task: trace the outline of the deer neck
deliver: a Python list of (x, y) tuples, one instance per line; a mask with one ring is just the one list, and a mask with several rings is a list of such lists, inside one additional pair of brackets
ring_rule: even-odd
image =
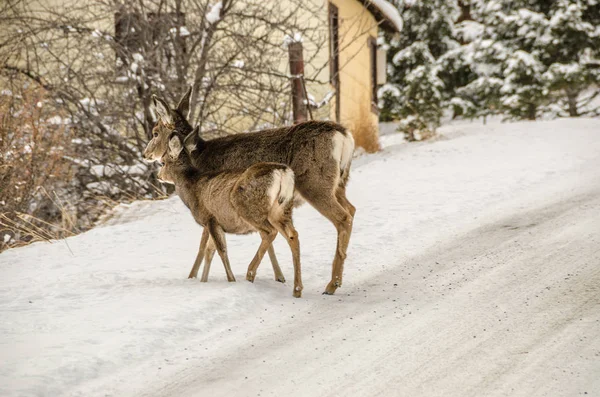
[(188, 207), (192, 206), (195, 197), (197, 193), (196, 191), (198, 186), (197, 182), (198, 182), (200, 175), (199, 171), (191, 165), (190, 161), (184, 161), (178, 160), (168, 165), (170, 169), (170, 175), (176, 188), (177, 193)]

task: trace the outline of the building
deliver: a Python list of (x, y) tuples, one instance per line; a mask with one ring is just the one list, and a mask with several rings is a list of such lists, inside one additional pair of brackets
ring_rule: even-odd
[[(160, 2), (123, 0), (116, 2), (78, 2), (74, 0), (29, 0), (24, 3), (22, 26), (8, 27), (3, 34), (17, 34), (5, 42), (29, 43), (5, 54), (7, 68), (56, 90), (52, 94), (76, 111), (83, 112), (97, 125), (103, 123), (127, 136), (139, 136), (138, 127), (130, 122), (138, 118), (147, 138), (152, 129), (151, 94), (159, 94), (174, 103), (192, 81), (200, 98), (211, 107), (210, 118), (196, 114), (191, 121), (200, 124), (203, 132), (227, 133), (248, 131), (310, 118), (336, 120), (353, 131), (357, 145), (375, 151), (378, 146), (378, 112), (376, 104), (377, 87), (385, 82), (385, 53), (378, 48), (377, 39), (382, 29), (394, 33), (400, 33), (402, 22), (398, 10), (390, 1), (381, 0), (265, 0), (269, 7), (254, 0), (189, 0)], [(249, 41), (266, 33), (269, 41), (263, 48), (239, 47), (239, 41)], [(205, 37), (213, 34), (217, 37), (212, 54), (200, 59)], [(250, 9), (248, 16), (229, 18), (220, 14), (223, 5), (234, 7), (237, 16)], [(271, 29), (269, 25), (276, 18), (287, 18), (287, 14), (296, 21), (292, 24)], [(199, 92), (216, 85), (226, 87), (215, 93)], [(247, 84), (253, 84), (245, 92), (237, 92), (235, 88)], [(38, 21), (35, 29), (26, 26), (28, 20)], [(27, 42), (18, 36), (26, 31), (30, 36)], [(262, 21), (248, 28), (246, 20)], [(210, 30), (219, 23), (224, 27), (217, 32)], [(199, 75), (199, 65), (208, 65)], [(295, 28), (307, 33), (304, 38)], [(227, 30), (236, 34), (219, 34)]]
[(380, 28), (396, 34), (402, 30), (402, 21), (397, 9), (390, 2), (378, 0), (330, 0), (327, 7), (330, 42), (329, 59), (330, 84), (336, 93), (329, 110), (329, 118), (339, 122), (352, 130), (358, 145), (368, 150), (375, 150), (377, 146), (378, 129), (377, 87), (386, 81), (385, 51), (378, 49), (377, 41)]

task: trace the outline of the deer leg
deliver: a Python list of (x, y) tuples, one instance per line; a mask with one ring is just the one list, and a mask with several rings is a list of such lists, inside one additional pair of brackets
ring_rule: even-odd
[(356, 208), (349, 201), (346, 196), (346, 191), (345, 187), (339, 186), (336, 188), (336, 192), (335, 195), (337, 200), (342, 206), (347, 211), (354, 217), (356, 212)]
[(323, 294), (332, 295), (338, 287), (342, 286), (343, 267), (346, 256), (346, 251), (349, 243), (350, 235), (352, 230), (353, 216), (338, 202), (336, 197), (332, 194), (324, 194), (318, 195), (313, 193), (312, 195), (303, 194), (307, 201), (324, 216), (332, 222), (336, 228), (338, 234), (336, 251), (332, 266), (332, 277)]
[(299, 298), (302, 294), (303, 287), (301, 275), (300, 250), (298, 234), (290, 220), (275, 224), (276, 227), (285, 238), (291, 248), (294, 268), (294, 285), (293, 296)]
[(285, 278), (282, 272), (275, 254), (275, 252), (272, 244), (271, 244), (268, 249), (268, 253), (273, 269), (276, 281), (283, 283), (285, 283)]
[(189, 274), (188, 278), (196, 278), (199, 268), (201, 265), (204, 256), (209, 235), (207, 228), (204, 228), (201, 238), (200, 243), (199, 249), (194, 263), (192, 268)]
[(277, 234), (277, 230), (273, 228), (264, 227), (259, 230), (259, 232), (262, 240), (257, 252), (249, 265), (246, 277), (247, 281), (254, 282), (255, 277), (257, 269), (265, 254), (268, 249), (271, 245)]
[(207, 282), (210, 269), (213, 257), (216, 249), (213, 241), (212, 238), (209, 238), (206, 248), (206, 250), (204, 260), (205, 264), (200, 282)]
[(217, 251), (224, 265), (227, 276), (227, 280), (230, 282), (235, 282), (235, 278), (231, 269), (229, 261), (227, 254), (227, 249), (225, 235), (223, 230), (213, 218), (208, 223), (207, 227), (208, 227), (210, 235), (213, 241)]

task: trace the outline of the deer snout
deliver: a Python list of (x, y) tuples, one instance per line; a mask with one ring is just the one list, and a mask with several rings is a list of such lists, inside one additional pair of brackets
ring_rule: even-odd
[(159, 160), (155, 155), (154, 156), (153, 150), (149, 150), (148, 148), (144, 151), (143, 155), (144, 159), (151, 162)]

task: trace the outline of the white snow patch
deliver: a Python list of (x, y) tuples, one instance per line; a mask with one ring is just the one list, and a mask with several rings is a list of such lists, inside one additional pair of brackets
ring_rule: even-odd
[(389, 2), (385, 0), (370, 0), (371, 4), (378, 8), (385, 17), (395, 26), (397, 31), (401, 32), (403, 28), (403, 20), (397, 8)]
[(182, 26), (178, 28), (176, 27), (174, 27), (170, 29), (170, 33), (174, 34), (175, 36), (178, 32), (179, 29), (179, 36), (184, 37), (189, 36), (190, 34), (189, 30), (184, 26)]
[(134, 53), (133, 52), (132, 57), (134, 61), (139, 63), (143, 62), (144, 58), (142, 54), (140, 53)]
[(57, 125), (63, 124), (63, 118), (57, 115), (46, 120), (48, 124)]
[(466, 42), (471, 42), (481, 37), (484, 32), (485, 28), (481, 23), (474, 21), (466, 20), (455, 26), (457, 33), (457, 35), (461, 38)]
[(220, 14), (222, 7), (222, 2), (220, 1), (213, 5), (209, 11), (205, 16), (208, 23), (213, 24), (220, 20), (221, 17)]
[(399, 88), (394, 85), (390, 83), (386, 83), (379, 88), (377, 94), (378, 94), (378, 98), (382, 98), (386, 92), (397, 98), (401, 96), (401, 93)]
[(295, 32), (297, 33), (288, 34), (284, 35), (283, 42), (284, 47), (287, 48), (290, 44), (295, 43), (301, 43), (303, 42), (303, 38), (301, 33), (299, 32)]

